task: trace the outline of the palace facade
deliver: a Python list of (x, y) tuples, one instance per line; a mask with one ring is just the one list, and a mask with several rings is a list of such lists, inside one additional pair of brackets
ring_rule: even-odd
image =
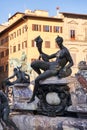
[(9, 59), (15, 58), (20, 59), (22, 52), (25, 52), (27, 56), (27, 62), (31, 63), (33, 60), (37, 59), (39, 55), (34, 41), (35, 38), (40, 35), (42, 37), (43, 41), (43, 51), (48, 54), (51, 54), (57, 51), (58, 49), (55, 42), (55, 38), (59, 35), (63, 37), (64, 39), (64, 44), (69, 50), (71, 54), (74, 61), (74, 65), (72, 69), (73, 71), (73, 76), (77, 71), (77, 69), (79, 61), (83, 60), (87, 60), (87, 15), (81, 14), (77, 14), (61, 12), (58, 13), (57, 16), (49, 16), (48, 12), (43, 10), (37, 10), (33, 11), (29, 10), (27, 10), (23, 13), (19, 12), (16, 13), (8, 19), (8, 24), (4, 25), (6, 26), (0, 25), (0, 78), (1, 82), (4, 78), (11, 76), (13, 72), (13, 68), (11, 66), (10, 68)]

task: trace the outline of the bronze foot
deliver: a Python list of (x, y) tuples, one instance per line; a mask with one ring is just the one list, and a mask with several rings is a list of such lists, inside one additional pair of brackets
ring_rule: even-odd
[(31, 98), (30, 101), (26, 102), (29, 103), (30, 103), (34, 101), (35, 99), (36, 98)]

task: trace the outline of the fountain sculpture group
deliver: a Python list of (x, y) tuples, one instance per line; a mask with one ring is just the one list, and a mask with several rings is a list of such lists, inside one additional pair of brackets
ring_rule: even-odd
[[(15, 74), (17, 78), (18, 79), (12, 82), (9, 80), (14, 77), (12, 76), (7, 78), (4, 82), (5, 86), (12, 89), (13, 103), (11, 109), (15, 111), (22, 111), (31, 112), (36, 115), (45, 115), (49, 117), (65, 116), (65, 117), (69, 116), (77, 118), (78, 117), (83, 117), (87, 118), (86, 114), (87, 112), (86, 108), (87, 108), (86, 103), (87, 105), (87, 96), (86, 92), (87, 88), (87, 66), (85, 62), (83, 61), (79, 63), (78, 67), (79, 71), (78, 72), (75, 76), (76, 81), (79, 87), (76, 86), (75, 92), (71, 93), (70, 90), (70, 85), (69, 85), (71, 81), (69, 78), (70, 77), (72, 72), (71, 68), (73, 65), (73, 61), (69, 51), (63, 44), (63, 38), (59, 36), (58, 35), (56, 39), (55, 40), (59, 48), (59, 50), (55, 53), (51, 55), (45, 54), (42, 49), (42, 45), (43, 41), (41, 37), (39, 36), (35, 38), (36, 46), (38, 50), (40, 55), (38, 59), (30, 64), (32, 68), (38, 75), (32, 83), (30, 80), (30, 75), (26, 74), (26, 71), (23, 70), (23, 63), (26, 69), (27, 65), (22, 62), (26, 60), (26, 55), (23, 53), (21, 61), (23, 61), (13, 68), (16, 70)], [(80, 97), (80, 100), (82, 95), (78, 95), (84, 93), (83, 95), (85, 94), (83, 101), (81, 101), (85, 103), (79, 103), (79, 100)], [(75, 104), (73, 104), (72, 98), (74, 94), (75, 100), (77, 103)], [(31, 83), (34, 86), (33, 91), (30, 89)], [(56, 62), (55, 60), (51, 62), (52, 61), (49, 60), (53, 58), (56, 58)], [(63, 130), (62, 126), (61, 128), (57, 130)], [(83, 109), (81, 111), (81, 109), (83, 105)], [(85, 112), (82, 111), (86, 110), (85, 111)]]

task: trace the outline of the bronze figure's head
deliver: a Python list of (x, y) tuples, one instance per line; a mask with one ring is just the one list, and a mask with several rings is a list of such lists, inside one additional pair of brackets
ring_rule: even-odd
[(63, 38), (59, 36), (57, 36), (55, 40), (57, 44), (60, 48), (63, 46)]

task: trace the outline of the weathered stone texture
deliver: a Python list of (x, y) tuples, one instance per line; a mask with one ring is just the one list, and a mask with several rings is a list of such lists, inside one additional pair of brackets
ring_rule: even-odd
[(11, 115), (12, 120), (14, 121), (20, 130), (87, 130), (87, 119), (74, 118), (66, 117), (49, 117), (41, 115), (40, 115), (25, 114), (21, 115)]

